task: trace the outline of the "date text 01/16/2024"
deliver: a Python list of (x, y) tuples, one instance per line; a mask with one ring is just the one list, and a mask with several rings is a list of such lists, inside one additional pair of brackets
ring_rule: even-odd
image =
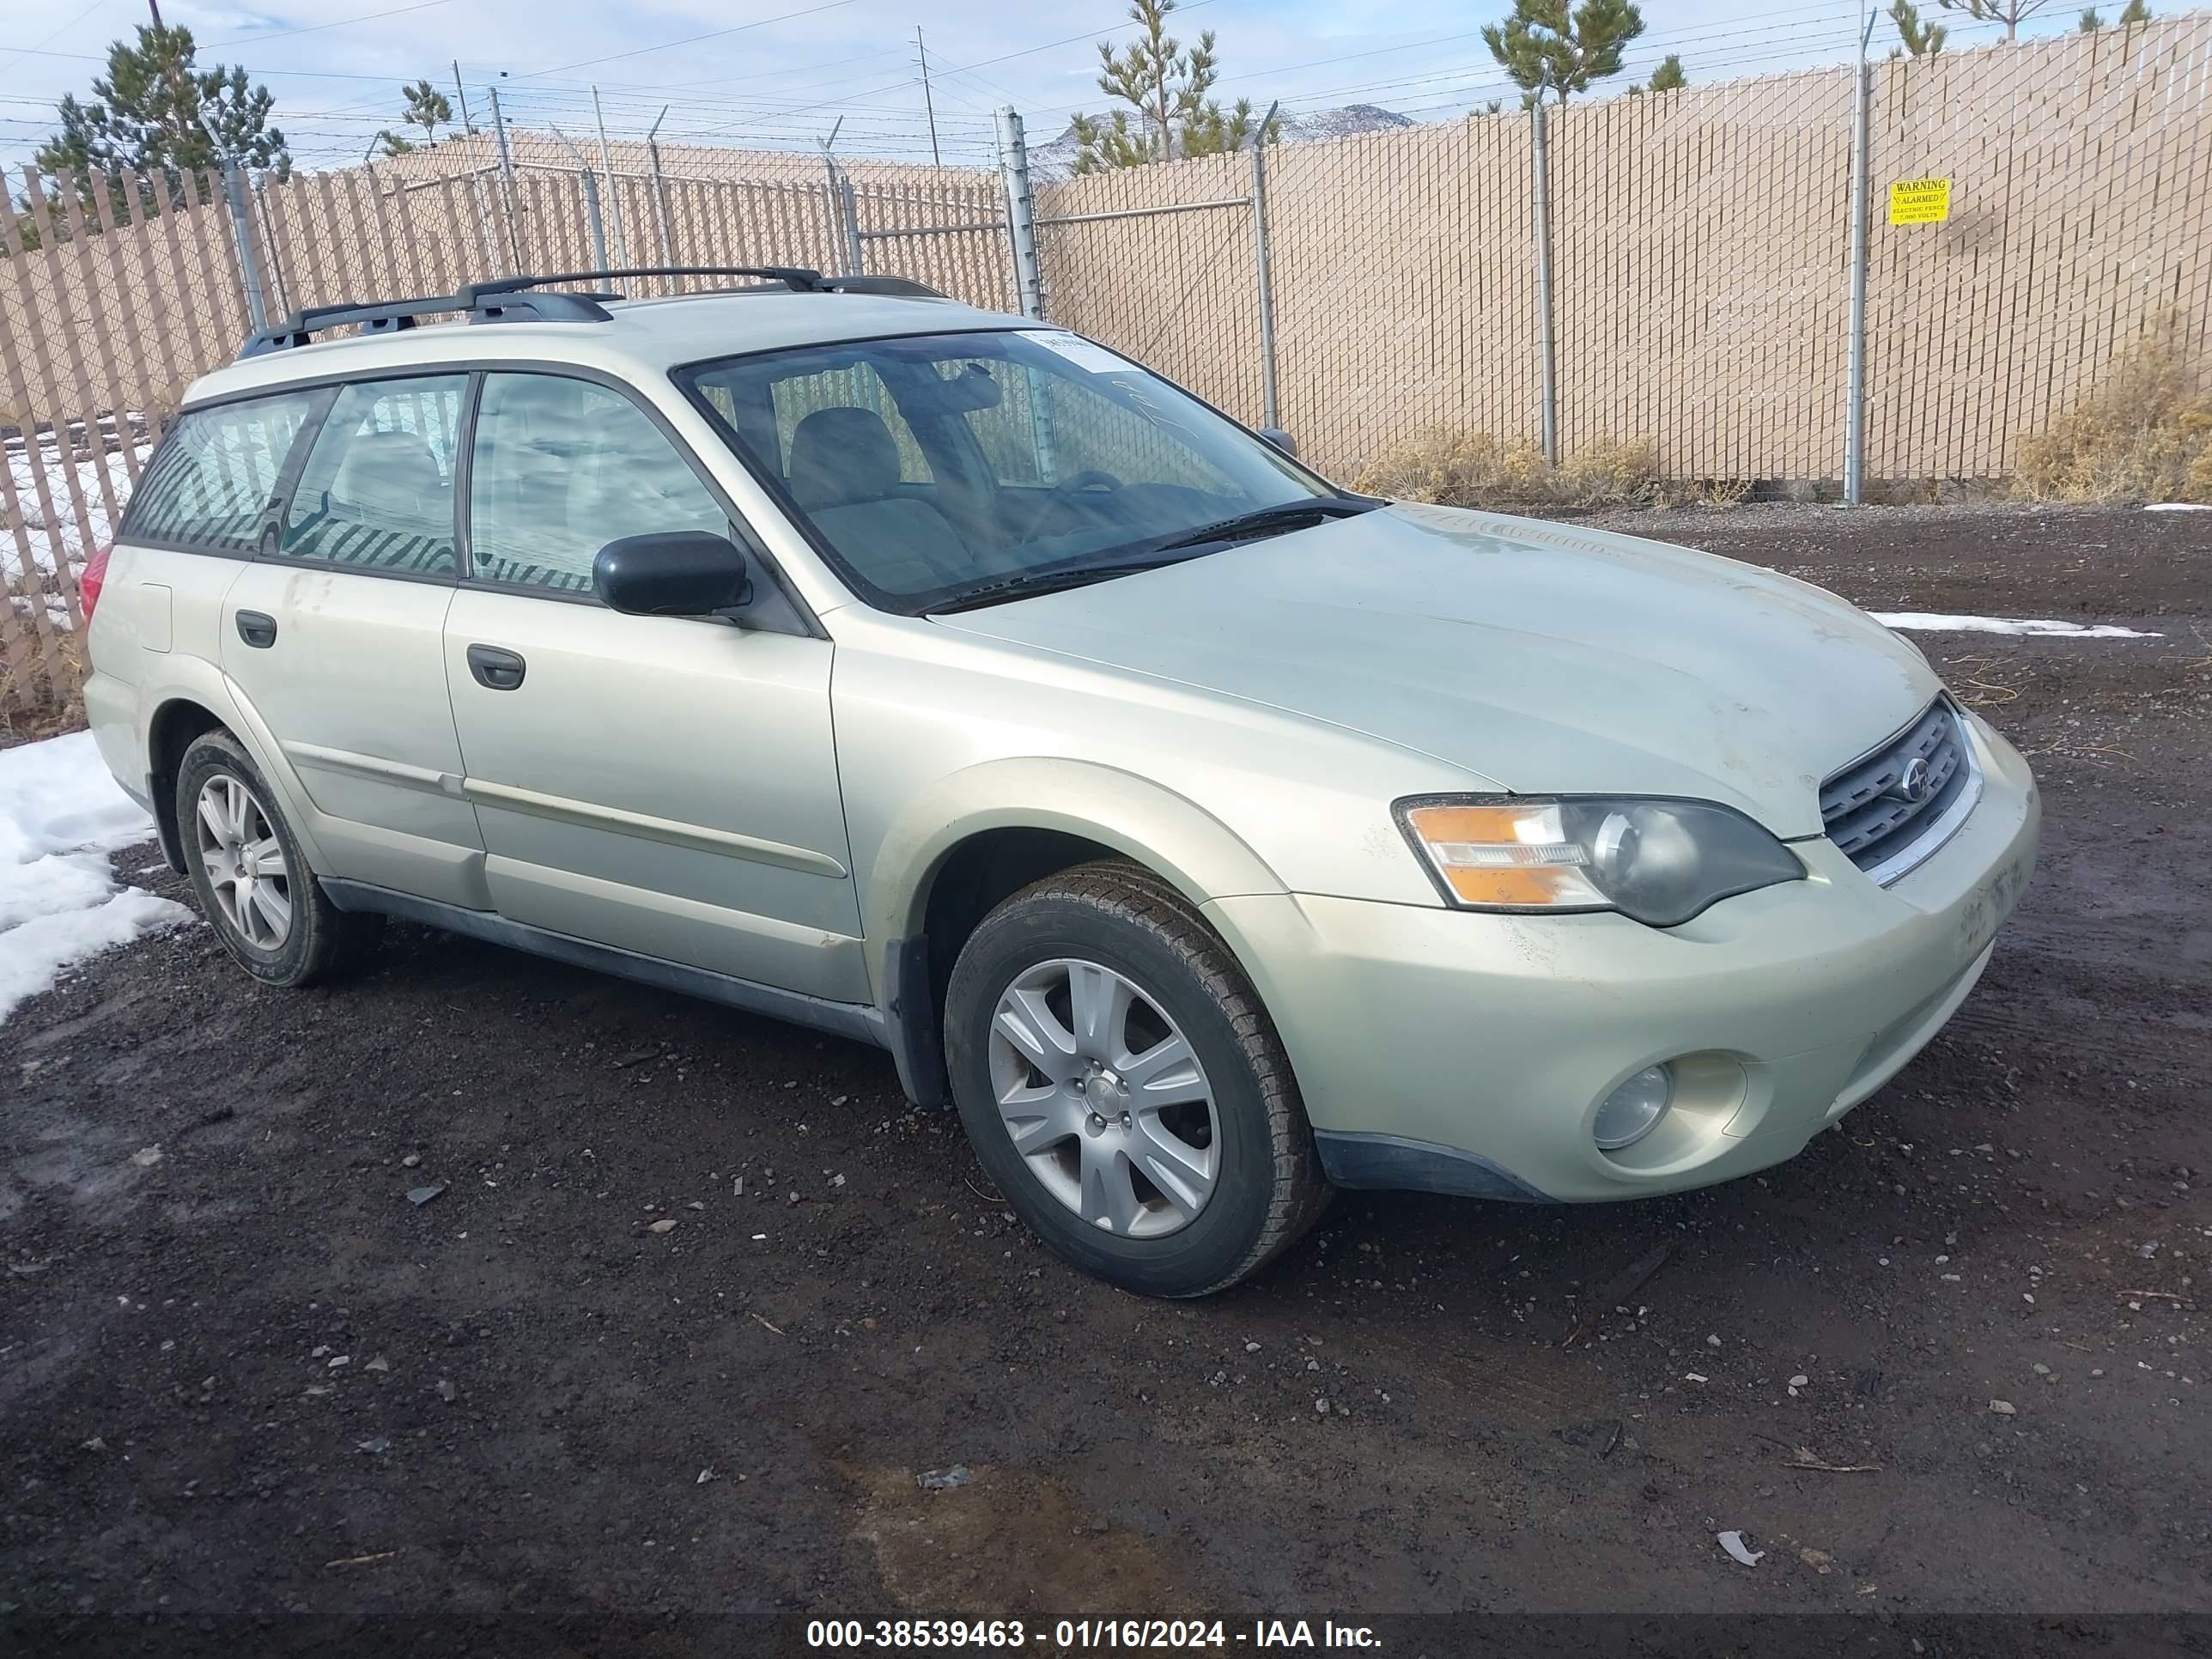
[(1247, 1628), (1236, 1628), (1219, 1620), (1065, 1619), (1032, 1630), (1024, 1620), (967, 1620), (937, 1619), (813, 1620), (806, 1625), (806, 1644), (819, 1649), (1018, 1649), (1033, 1646), (1048, 1652), (1107, 1650), (1163, 1650), (1211, 1648), (1373, 1650), (1382, 1645), (1379, 1637), (1368, 1626), (1302, 1620), (1256, 1620)]

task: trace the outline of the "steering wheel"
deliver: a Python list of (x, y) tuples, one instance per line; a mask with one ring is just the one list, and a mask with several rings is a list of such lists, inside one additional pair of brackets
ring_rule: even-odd
[(1052, 484), (1024, 532), (1024, 540), (1035, 540), (1054, 516), (1085, 517), (1084, 508), (1077, 498), (1085, 491), (1109, 492), (1122, 488), (1122, 482), (1117, 476), (1100, 469), (1091, 468), (1080, 471)]

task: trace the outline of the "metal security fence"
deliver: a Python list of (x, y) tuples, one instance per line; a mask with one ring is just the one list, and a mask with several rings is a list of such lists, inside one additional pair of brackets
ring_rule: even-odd
[[(88, 555), (108, 540), (146, 458), (192, 380), (231, 359), (251, 329), (301, 308), (368, 296), (441, 294), (486, 276), (601, 267), (617, 252), (644, 265), (770, 264), (909, 273), (956, 297), (998, 309), (1014, 305), (1001, 185), (985, 171), (884, 168), (858, 178), (840, 165), (762, 158), (761, 177), (674, 172), (651, 146), (626, 146), (614, 173), (558, 161), (563, 149), (518, 134), (502, 152), (487, 135), (441, 146), (434, 173), (420, 161), (290, 178), (94, 176), (86, 192), (24, 173), (18, 208), (11, 179), (0, 191), (0, 710), (67, 702), (82, 678), (78, 578)], [(683, 279), (646, 278), (625, 284), (635, 295), (680, 292)]]
[[(291, 179), (94, 178), (86, 191), (26, 178), (20, 208), (0, 189), (0, 704), (67, 698), (79, 678), (77, 570), (113, 525), (148, 452), (191, 379), (228, 359), (260, 316), (368, 294), (438, 293), (483, 276), (633, 264), (782, 264), (911, 275), (967, 301), (1050, 319), (1156, 365), (1243, 419), (1289, 428), (1309, 458), (1345, 479), (1389, 443), (1432, 426), (1576, 450), (1602, 441), (1649, 441), (1669, 478), (1753, 483), (1838, 479), (1856, 418), (1856, 477), (1881, 482), (2003, 478), (2019, 444), (2093, 387), (2113, 356), (2155, 326), (2199, 349), (2212, 311), (2212, 15), (2062, 38), (1870, 65), (1828, 70), (1523, 112), (1046, 182), (1030, 179), (1018, 116), (1001, 116), (1002, 173), (627, 142), (594, 145), (498, 126), (386, 164)], [(1890, 223), (1888, 186), (1909, 180), (1948, 204), (1938, 222)]]
[[(1522, 111), (1275, 150), (1268, 159), (1265, 219), (1281, 418), (1312, 459), (1344, 477), (1392, 441), (1432, 425), (1532, 440), (1553, 428), (1565, 453), (1601, 440), (1650, 440), (1668, 477), (1692, 480), (1826, 481), (1842, 477), (1850, 415), (1855, 68), (1847, 67), (1550, 108), (1540, 123)], [(2089, 389), (2116, 351), (2163, 322), (2199, 347), (2212, 305), (2212, 17), (2201, 14), (2087, 34), (1869, 65), (1863, 475), (1878, 481), (1987, 480), (2011, 474), (2017, 444)], [(1154, 363), (1248, 420), (1266, 415), (1252, 213), (1139, 212), (1249, 196), (1246, 157), (1212, 156), (1034, 186), (1042, 313)], [(1942, 222), (1888, 223), (1890, 184), (1946, 180), (1949, 214)]]

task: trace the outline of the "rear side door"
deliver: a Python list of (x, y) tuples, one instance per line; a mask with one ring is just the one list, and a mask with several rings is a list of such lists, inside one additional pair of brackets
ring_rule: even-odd
[[(467, 571), (446, 622), (445, 669), (471, 799), (484, 837), (487, 887), (501, 914), (530, 926), (814, 997), (856, 1003), (869, 998), (830, 720), (830, 646), (781, 595), (765, 556), (673, 431), (622, 386), (576, 374), (515, 371), (483, 374), (467, 469)], [(743, 620), (623, 616), (605, 607), (592, 592), (592, 564), (601, 546), (623, 536), (680, 529), (732, 535), (747, 552), (758, 600)]]
[(441, 901), (482, 908), (481, 842), (474, 813), (460, 793), (461, 758), (445, 682), (441, 635), (457, 580), (455, 479), (465, 374), (369, 379), (325, 390), (329, 405), (310, 444), (295, 450), (278, 511), (261, 538), (258, 556), (227, 593), (221, 635), (222, 664), (270, 729), (317, 813), (315, 836), (336, 875)]

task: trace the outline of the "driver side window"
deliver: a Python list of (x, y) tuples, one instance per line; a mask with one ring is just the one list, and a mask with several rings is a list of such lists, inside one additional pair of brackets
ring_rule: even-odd
[(572, 594), (592, 592), (593, 562), (602, 546), (620, 538), (657, 532), (698, 531), (727, 536), (729, 519), (677, 447), (627, 396), (592, 382), (547, 374), (493, 373), (484, 378), (475, 430), (470, 483), (471, 575), (477, 580)]

